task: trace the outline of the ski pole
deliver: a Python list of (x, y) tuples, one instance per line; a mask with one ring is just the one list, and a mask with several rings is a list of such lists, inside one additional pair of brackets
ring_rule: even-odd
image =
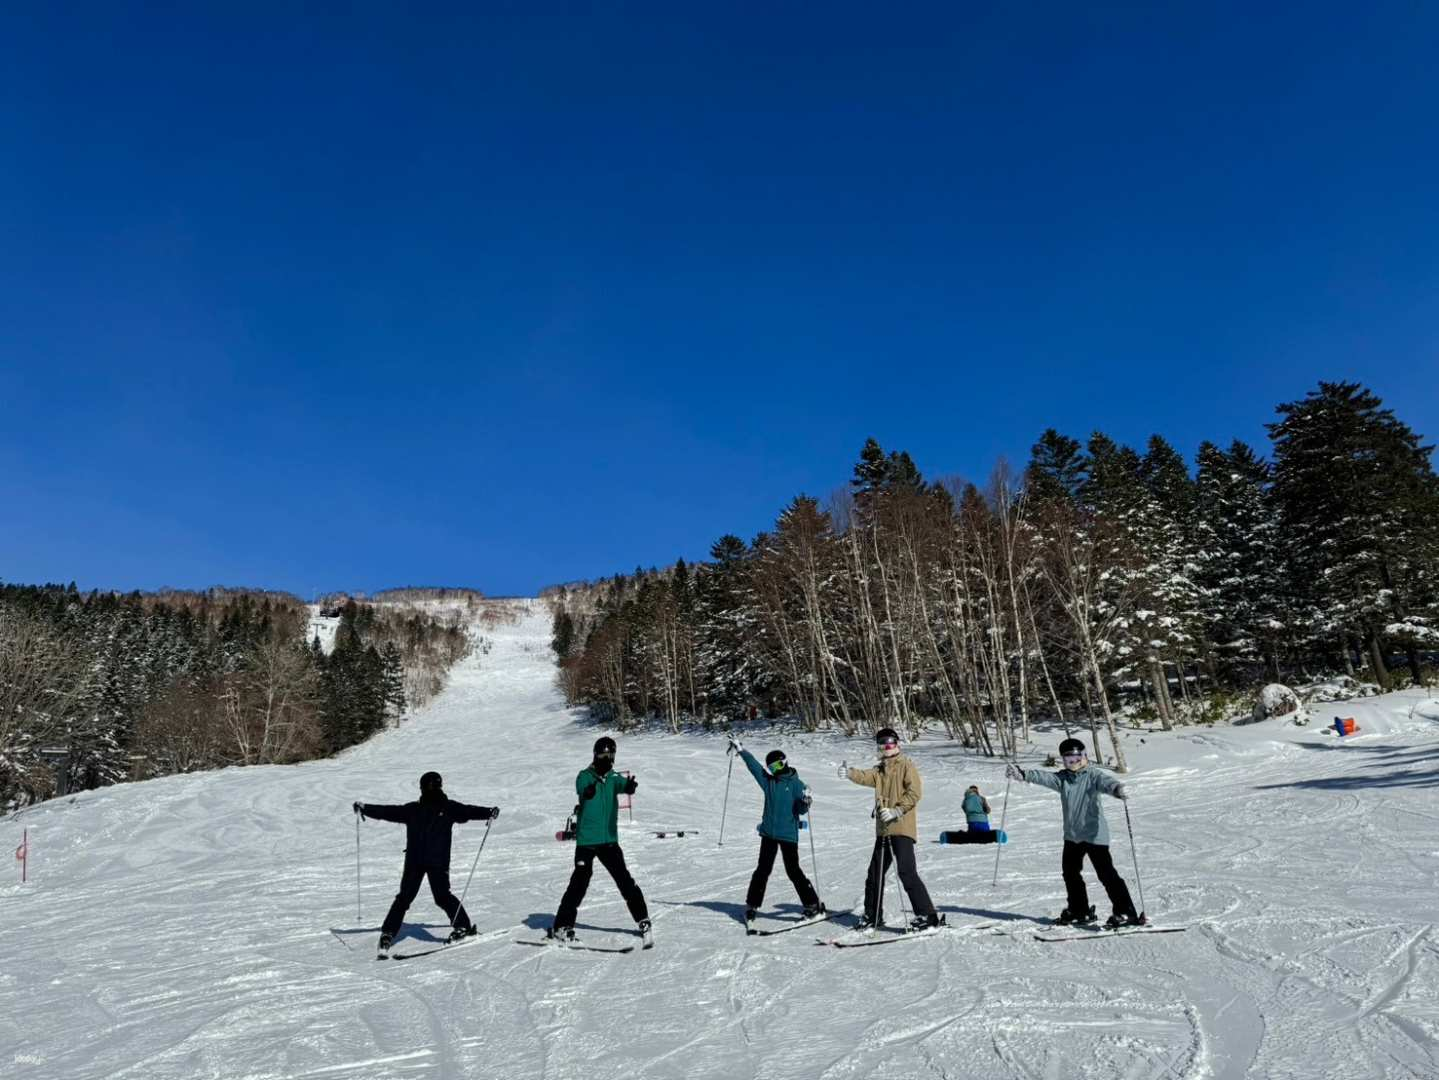
[(356, 836), (356, 879), (357, 901), (357, 921), (362, 917), (361, 910), (361, 889), (360, 866), (360, 824), (362, 815), (357, 810), (355, 814)]
[(722, 816), (719, 834), (718, 846), (723, 846), (723, 836), (725, 817), (727, 813), (727, 803), (734, 761), (734, 754), (730, 751), (725, 791), (722, 812)]
[(1126, 823), (1131, 844), (1132, 859), (1134, 864), (1136, 880), (1140, 899), (1141, 917), (1144, 918), (1146, 907), (1142, 887), (1142, 881), (1137, 860), (1137, 849), (1135, 844), (1131, 818), (1127, 799), (1123, 800), (1126, 817)]
[(463, 910), (463, 902), (473, 877), (478, 861), (486, 842), (493, 823), (493, 816), (486, 821), (486, 829), (472, 865), (471, 870), (461, 894), (455, 913), (451, 921), (451, 930), (453, 931), (460, 911)]
[(994, 876), (992, 887), (997, 887), (997, 882), (1001, 852), (1004, 845), (1000, 841), (1004, 834), (1005, 821), (1007, 813), (1007, 804), (1012, 778), (1007, 775), (1004, 799), (1002, 806), (999, 834), (996, 838), (996, 854)]

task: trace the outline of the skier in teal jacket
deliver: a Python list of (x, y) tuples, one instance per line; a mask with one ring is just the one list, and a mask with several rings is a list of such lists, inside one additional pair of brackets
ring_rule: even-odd
[(758, 829), (761, 839), (759, 859), (747, 891), (745, 921), (751, 929), (763, 899), (776, 854), (781, 853), (786, 874), (795, 888), (807, 918), (816, 917), (826, 911), (813, 886), (800, 867), (798, 839), (800, 819), (809, 809), (811, 797), (796, 771), (789, 767), (782, 750), (771, 750), (763, 765), (732, 736), (729, 742), (729, 752), (740, 756), (764, 792), (762, 819)]
[(1109, 831), (1099, 800), (1101, 793), (1127, 800), (1125, 787), (1113, 773), (1090, 765), (1084, 744), (1079, 739), (1067, 738), (1058, 747), (1064, 768), (1055, 772), (1043, 770), (1022, 770), (1013, 763), (1005, 771), (1010, 778), (1040, 785), (1060, 794), (1064, 828), (1062, 869), (1067, 895), (1067, 906), (1057, 919), (1060, 924), (1094, 922), (1096, 909), (1089, 905), (1082, 872), (1083, 860), (1088, 857), (1111, 902), (1113, 913), (1105, 925), (1112, 929), (1127, 925), (1141, 924), (1146, 920), (1136, 910), (1124, 880), (1114, 867), (1109, 848)]
[(595, 741), (592, 764), (576, 776), (576, 792), (580, 800), (576, 810), (577, 819), (574, 870), (547, 936), (565, 941), (573, 939), (575, 920), (591, 879), (594, 860), (599, 860), (614, 880), (648, 948), (650, 941), (650, 921), (644, 896), (628, 870), (618, 840), (618, 795), (636, 792), (637, 779), (624, 777), (612, 770), (617, 750), (614, 740), (606, 736)]

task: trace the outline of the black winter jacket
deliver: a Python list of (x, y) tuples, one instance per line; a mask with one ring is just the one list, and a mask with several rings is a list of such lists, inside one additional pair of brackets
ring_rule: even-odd
[(407, 828), (406, 865), (449, 869), (451, 855), (451, 831), (454, 824), (477, 820), (487, 820), (491, 816), (489, 808), (468, 805), (448, 798), (433, 800), (422, 800), (396, 806), (372, 804), (361, 804), (364, 817), (405, 824)]

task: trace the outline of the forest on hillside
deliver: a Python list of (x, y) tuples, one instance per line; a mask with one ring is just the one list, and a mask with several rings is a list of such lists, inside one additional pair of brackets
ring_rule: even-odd
[(927, 480), (907, 453), (865, 443), (848, 486), (825, 502), (797, 495), (770, 529), (748, 542), (729, 534), (713, 543), (710, 560), (548, 590), (560, 682), (568, 699), (623, 727), (654, 717), (669, 724), (727, 722), (757, 714), (794, 717), (806, 730), (832, 726), (849, 733), (892, 724), (914, 735), (932, 724), (986, 753), (1010, 754), (1041, 716), (1105, 740), (1117, 768), (1126, 768), (1117, 728), (1127, 720), (1177, 724), (1215, 722), (1245, 709), (1263, 684), (1345, 675), (1385, 688), (1429, 680), (1439, 641), (1439, 489), (1428, 446), (1369, 390), (1355, 383), (1322, 383), (1302, 399), (1277, 405), (1267, 455), (1242, 442), (1201, 444), (1194, 468), (1159, 434), (1141, 452), (1095, 431), (1085, 442), (1051, 429), (1040, 435), (1022, 472), (1000, 463), (983, 486), (953, 479)]
[(120, 594), (65, 586), (0, 585), (0, 808), (26, 804), (62, 791), (96, 787), (122, 780), (231, 765), (286, 763), (332, 754), (369, 737), (441, 689), (446, 672), (475, 646), (465, 618), (421, 605), (364, 603), (342, 597), (329, 609), (338, 620), (331, 649), (323, 649), (307, 606), (289, 594), (244, 590)]

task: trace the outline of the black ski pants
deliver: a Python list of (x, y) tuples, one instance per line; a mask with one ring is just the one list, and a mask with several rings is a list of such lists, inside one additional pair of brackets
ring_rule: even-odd
[(759, 908), (763, 901), (768, 880), (773, 868), (776, 853), (781, 853), (785, 871), (796, 890), (801, 903), (807, 908), (816, 906), (819, 902), (816, 891), (802, 870), (800, 863), (799, 846), (797, 842), (784, 841), (762, 836), (758, 863), (750, 881), (746, 899), (747, 908)]
[(1137, 916), (1127, 885), (1114, 867), (1109, 846), (1080, 842), (1064, 841), (1062, 863), (1063, 877), (1067, 893), (1068, 910), (1076, 915), (1088, 912), (1089, 905), (1086, 886), (1082, 874), (1083, 859), (1087, 856), (1110, 901), (1114, 913), (1133, 917)]
[(459, 929), (468, 929), (472, 924), (460, 901), (451, 891), (448, 869), (406, 863), (402, 875), (401, 884), (381, 927), (381, 933), (393, 936), (398, 933), (405, 913), (418, 894), (422, 881), (428, 876), (431, 893), (436, 904), (445, 911), (453, 926)]
[(584, 898), (591, 880), (594, 860), (598, 860), (611, 876), (627, 905), (631, 915), (637, 923), (648, 919), (647, 905), (643, 895), (626, 866), (621, 848), (616, 842), (598, 845), (577, 846), (575, 850), (574, 869), (554, 920), (554, 927), (574, 927), (578, 909)]
[(908, 897), (915, 916), (926, 918), (937, 913), (924, 884), (918, 875), (915, 858), (915, 841), (907, 836), (876, 837), (866, 882), (864, 915), (878, 924), (883, 914), (883, 884), (892, 860), (897, 865), (899, 878)]

